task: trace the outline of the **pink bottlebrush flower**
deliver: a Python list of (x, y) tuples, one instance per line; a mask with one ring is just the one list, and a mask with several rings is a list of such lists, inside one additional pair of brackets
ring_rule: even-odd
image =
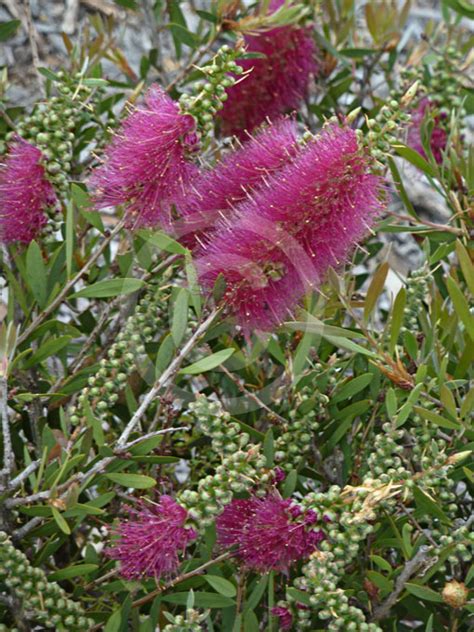
[(59, 204), (53, 187), (46, 177), (46, 173), (42, 163), (42, 151), (18, 136), (10, 147), (9, 153), (4, 164), (0, 168), (0, 241), (5, 243), (18, 242), (28, 243), (35, 238), (47, 222), (48, 217), (46, 212), (49, 207), (54, 207)]
[(231, 547), (237, 545), (236, 554), (246, 568), (264, 573), (272, 570), (285, 572), (294, 563), (309, 556), (316, 548), (318, 543), (325, 537), (323, 532), (314, 528), (315, 516), (313, 512), (304, 512), (290, 500), (284, 500), (275, 493), (261, 499), (256, 497), (245, 500), (233, 500), (224, 510), (216, 522), (218, 542), (224, 547)]
[(91, 178), (91, 185), (95, 193), (95, 203), (98, 209), (122, 204), (126, 206), (130, 225), (136, 227), (168, 224), (171, 207), (177, 197), (183, 192), (185, 187), (198, 170), (196, 166), (188, 160), (188, 155), (196, 150), (198, 143), (195, 120), (190, 114), (180, 114), (178, 106), (159, 85), (152, 85), (145, 96), (145, 105), (137, 108), (129, 115), (105, 152), (103, 164), (95, 170)]
[[(429, 99), (425, 97), (420, 102), (417, 109), (412, 114), (411, 124), (408, 130), (407, 144), (426, 159), (427, 157), (421, 139), (421, 127), (423, 122), (430, 113), (434, 105)], [(441, 164), (443, 160), (443, 153), (446, 147), (448, 135), (441, 125), (442, 116), (434, 116), (434, 127), (431, 134), (430, 141), (430, 148), (436, 163)]]
[(291, 612), (288, 608), (280, 606), (272, 608), (271, 613), (274, 616), (279, 618), (279, 626), (281, 630), (291, 630), (293, 622), (293, 617)]
[(204, 230), (214, 227), (219, 218), (229, 214), (229, 210), (248, 196), (250, 192), (262, 185), (269, 176), (291, 161), (297, 152), (296, 125), (292, 119), (282, 119), (266, 127), (255, 137), (249, 137), (245, 143), (225, 156), (213, 169), (202, 173), (192, 183), (178, 206), (182, 216), (181, 220), (173, 225), (173, 229), (176, 235), (192, 247)]
[[(293, 25), (288, 25), (251, 34), (245, 34), (244, 38), (246, 47), (248, 53), (259, 53), (265, 57), (238, 60), (239, 65), (249, 74), (244, 78), (237, 76), (238, 82), (226, 90), (228, 97), (218, 115), (221, 120), (223, 133), (227, 135), (235, 135), (240, 138), (245, 137), (245, 130), (250, 132), (268, 118), (272, 119), (280, 115), (298, 108), (307, 93), (311, 74), (317, 72), (316, 47), (309, 29)], [(282, 0), (274, 0), (270, 5), (270, 11), (275, 12), (283, 4)]]
[(360, 147), (353, 129), (330, 124), (298, 154), (295, 159), (266, 181), (266, 186), (261, 188), (237, 207), (235, 215), (227, 222), (223, 222), (200, 251), (196, 264), (201, 283), (211, 288), (220, 274), (226, 281), (226, 301), (246, 333), (256, 328), (269, 330), (288, 318), (304, 293), (317, 287), (330, 266), (336, 267), (343, 263), (354, 246), (365, 234), (382, 207), (381, 198), (383, 188), (381, 179), (370, 172), (370, 160)]
[(158, 503), (146, 504), (143, 500), (137, 509), (129, 508), (130, 519), (120, 522), (113, 533), (119, 538), (106, 553), (112, 558), (121, 562), (121, 574), (129, 579), (145, 576), (150, 576), (158, 579), (164, 575), (168, 575), (177, 569), (180, 563), (178, 555), (197, 535), (193, 529), (184, 527), (188, 512), (169, 496), (163, 495)]

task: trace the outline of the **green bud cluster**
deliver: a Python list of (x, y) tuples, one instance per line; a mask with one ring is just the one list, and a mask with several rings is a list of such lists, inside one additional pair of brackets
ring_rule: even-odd
[(404, 465), (401, 457), (404, 450), (403, 446), (397, 443), (404, 435), (404, 431), (396, 428), (391, 422), (385, 422), (382, 426), (382, 432), (375, 435), (373, 445), (370, 446), (370, 451), (367, 458), (367, 463), (371, 476), (383, 485), (388, 483), (392, 480), (406, 480), (411, 479), (411, 474)]
[(283, 426), (282, 433), (275, 441), (275, 461), (277, 465), (286, 471), (298, 468), (304, 461), (311, 448), (314, 436), (319, 427), (318, 419), (321, 407), (327, 406), (329, 399), (325, 394), (317, 393), (310, 396), (305, 390), (297, 394), (298, 406), (288, 411), (289, 423)]
[(387, 154), (389, 154), (392, 144), (398, 140), (397, 136), (401, 127), (406, 125), (411, 117), (402, 109), (400, 101), (395, 99), (390, 99), (380, 110), (375, 118), (367, 119), (368, 132), (364, 133), (360, 130), (358, 130), (359, 139), (362, 145), (366, 147), (374, 159), (379, 163), (384, 164)]
[[(367, 623), (363, 611), (355, 606), (350, 604), (348, 596), (343, 589), (336, 587), (339, 577), (331, 568), (335, 554), (329, 551), (316, 552), (312, 557), (303, 567), (303, 576), (294, 582), (299, 588), (310, 595), (309, 600), (312, 608), (318, 609), (318, 618), (327, 622), (327, 630), (334, 632), (338, 631), (351, 632), (382, 632), (381, 628), (375, 623)], [(311, 610), (296, 609), (297, 621), (296, 626), (298, 630), (306, 630), (311, 628)]]
[(460, 562), (471, 563), (474, 556), (474, 532), (464, 525), (455, 529), (451, 529), (446, 533), (442, 534), (439, 529), (433, 529), (431, 532), (432, 537), (437, 541), (438, 546), (435, 550), (435, 554), (439, 555), (448, 547), (452, 550), (447, 561), (452, 564), (456, 564)]
[[(303, 575), (297, 578), (294, 583), (295, 587), (309, 595), (310, 609), (294, 608), (297, 620), (296, 630), (312, 629), (311, 616), (312, 610), (316, 610), (319, 618), (327, 623), (327, 630), (348, 630), (370, 632), (381, 632), (376, 624), (368, 623), (362, 610), (350, 604), (349, 597), (344, 590), (338, 587), (338, 583), (344, 578), (347, 566), (359, 555), (360, 544), (364, 542), (373, 530), (373, 526), (364, 519), (358, 518), (358, 512), (362, 513), (362, 504), (368, 493), (363, 481), (360, 487), (356, 489), (352, 502), (348, 504), (343, 497), (341, 488), (335, 484), (326, 492), (315, 492), (308, 494), (302, 499), (301, 504), (305, 509), (312, 509), (325, 517), (327, 521), (324, 530), (328, 538), (319, 544), (319, 548), (302, 568)], [(290, 603), (295, 599), (290, 596)]]
[(200, 632), (202, 629), (201, 622), (203, 622), (208, 615), (209, 612), (201, 613), (192, 608), (186, 608), (186, 616), (180, 615), (173, 615), (167, 612), (165, 615), (171, 622), (163, 628), (163, 632)]
[[(454, 47), (450, 45), (446, 50), (430, 55), (429, 64), (420, 64), (415, 67), (409, 67), (401, 69), (401, 89), (418, 80), (420, 84), (420, 89), (417, 95), (417, 101), (424, 97), (428, 97), (431, 103), (437, 106), (436, 115), (443, 116), (437, 123), (445, 126), (446, 131), (449, 131), (449, 116), (452, 109), (459, 110), (461, 117), (466, 116), (466, 110), (462, 107), (464, 99), (463, 92), (462, 72), (463, 54)], [(400, 91), (393, 91), (393, 98), (398, 99)]]
[(86, 410), (88, 406), (98, 419), (103, 420), (107, 419), (111, 409), (119, 399), (119, 393), (123, 391), (131, 374), (136, 370), (138, 357), (144, 355), (146, 350), (145, 345), (152, 340), (157, 330), (157, 325), (163, 315), (164, 296), (152, 279), (145, 294), (127, 320), (124, 327), (118, 334), (116, 340), (107, 351), (107, 357), (100, 360), (100, 367), (96, 374), (89, 378), (88, 385), (83, 389), (78, 397), (77, 405), (70, 408), (70, 422), (75, 425), (87, 422)]
[(214, 127), (215, 115), (223, 106), (228, 97), (226, 90), (237, 82), (233, 75), (241, 75), (244, 69), (235, 62), (241, 51), (237, 48), (233, 48), (224, 44), (219, 50), (210, 63), (199, 69), (205, 76), (205, 80), (196, 82), (193, 94), (182, 94), (179, 101), (181, 110), (185, 114), (190, 114), (196, 119), (199, 131), (204, 137), (210, 134)]
[(401, 329), (401, 333), (408, 331), (415, 333), (419, 329), (418, 322), (418, 314), (420, 310), (420, 306), (427, 295), (428, 289), (428, 278), (429, 270), (423, 267), (411, 273), (406, 282), (406, 286), (407, 298), (404, 313), (403, 325)]
[(220, 402), (210, 400), (203, 395), (198, 395), (195, 401), (189, 405), (189, 409), (192, 414), (196, 418), (198, 429), (211, 438), (213, 451), (217, 454), (222, 454), (229, 455), (234, 454), (237, 450), (242, 449), (248, 444), (250, 438), (247, 433), (242, 433), (239, 424), (230, 421), (230, 414), (224, 410)]
[(273, 475), (265, 470), (266, 464), (266, 458), (260, 451), (260, 447), (251, 443), (245, 450), (240, 449), (222, 459), (222, 463), (215, 470), (214, 474), (208, 475), (200, 480), (196, 490), (184, 490), (179, 494), (177, 499), (180, 505), (187, 509), (189, 526), (201, 531), (212, 524), (214, 520), (232, 500), (234, 493), (241, 493), (252, 490), (257, 484), (260, 488), (273, 480)]
[(5, 532), (0, 532), (0, 580), (11, 592), (15, 597), (21, 600), (28, 619), (39, 622), (47, 628), (56, 630), (61, 629), (73, 631), (89, 630), (94, 626), (94, 621), (88, 618), (79, 604), (68, 598), (67, 593), (55, 582), (50, 582), (43, 570), (37, 567), (33, 567), (27, 557), (21, 551), (14, 547)]
[(65, 195), (67, 191), (67, 175), (70, 171), (73, 152), (74, 131), (81, 113), (79, 105), (81, 101), (87, 98), (91, 92), (91, 88), (67, 77), (64, 72), (59, 72), (57, 76), (59, 80), (57, 87), (58, 94), (37, 105), (31, 114), (22, 119), (15, 130), (17, 134), (33, 144), (41, 150), (45, 161), (45, 168), (47, 176), (60, 195)]

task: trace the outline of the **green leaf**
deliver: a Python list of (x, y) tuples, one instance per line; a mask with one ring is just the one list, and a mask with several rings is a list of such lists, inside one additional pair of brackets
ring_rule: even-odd
[(419, 153), (407, 146), (402, 144), (394, 144), (393, 147), (399, 156), (407, 160), (412, 164), (423, 172), (428, 176), (432, 177), (436, 177), (436, 173), (433, 168)]
[(64, 517), (83, 517), (87, 515), (101, 515), (105, 513), (104, 510), (91, 504), (83, 503), (76, 503), (64, 512)]
[(417, 384), (413, 390), (410, 393), (405, 404), (401, 408), (397, 416), (397, 427), (401, 426), (405, 423), (409, 416), (420, 394), (424, 387), (424, 384)]
[(167, 333), (163, 339), (158, 350), (156, 358), (155, 369), (155, 374), (156, 378), (167, 368), (171, 361), (173, 357), (176, 350), (176, 347), (172, 337), (171, 333)]
[(301, 591), (297, 589), (292, 587), (287, 587), (286, 592), (287, 598), (303, 604), (310, 607), (312, 606), (308, 592)]
[(393, 352), (397, 343), (401, 327), (402, 327), (404, 319), (404, 313), (406, 302), (406, 288), (401, 288), (397, 294), (393, 305), (390, 335), (390, 352)]
[(105, 474), (106, 478), (107, 478), (113, 482), (123, 486), (138, 489), (147, 489), (155, 486), (157, 481), (153, 477), (138, 474), (128, 473), (109, 473)]
[(450, 420), (430, 410), (415, 406), (414, 411), (422, 417), (433, 423), (438, 426), (454, 430), (458, 430), (462, 428), (461, 424)]
[(393, 181), (402, 200), (408, 213), (414, 217), (417, 218), (416, 212), (404, 187), (402, 179), (398, 169), (394, 160), (391, 156), (387, 156), (388, 164), (392, 175)]
[(0, 41), (2, 42), (7, 40), (14, 36), (17, 30), (21, 24), (21, 20), (11, 20), (9, 21), (0, 23)]
[(390, 419), (394, 419), (397, 409), (397, 397), (394, 390), (391, 386), (387, 391), (385, 399), (385, 403), (388, 415)]
[(366, 294), (366, 298), (364, 304), (364, 319), (367, 321), (369, 317), (376, 305), (377, 301), (383, 290), (389, 269), (389, 265), (387, 262), (383, 262), (379, 267), (375, 273), (370, 284)]
[(187, 289), (181, 288), (177, 295), (173, 305), (173, 309), (171, 331), (172, 338), (176, 347), (180, 344), (186, 331), (188, 320), (188, 304), (189, 294)]
[(296, 487), (298, 476), (297, 469), (292, 469), (285, 478), (283, 486), (282, 495), (285, 498), (290, 498), (293, 493)]
[(406, 590), (411, 594), (420, 599), (433, 602), (442, 603), (443, 601), (442, 596), (438, 593), (431, 589), (425, 586), (409, 582), (405, 584)]
[(179, 254), (184, 255), (189, 252), (186, 248), (166, 234), (161, 232), (152, 232), (144, 230), (139, 230), (137, 234), (144, 240), (152, 245), (157, 247), (162, 250), (172, 254)]
[(132, 278), (122, 278), (120, 279), (109, 279), (97, 282), (73, 294), (68, 298), (106, 298), (129, 294), (137, 291), (145, 285), (143, 280)]
[(351, 379), (339, 389), (338, 389), (336, 393), (331, 399), (331, 403), (337, 403), (348, 399), (352, 397), (367, 387), (371, 382), (373, 378), (373, 373), (365, 373), (363, 374)]
[(442, 522), (448, 525), (452, 523), (436, 502), (418, 487), (413, 487), (413, 493), (414, 499), (418, 509), (422, 514), (438, 518)]
[(273, 467), (274, 463), (274, 438), (272, 428), (269, 428), (265, 435), (263, 443), (263, 452), (266, 459), (266, 467)]
[(67, 277), (70, 278), (72, 269), (72, 261), (74, 246), (74, 206), (70, 200), (67, 205), (66, 226), (66, 261)]
[(34, 297), (38, 303), (40, 308), (44, 308), (46, 303), (47, 295), (47, 274), (40, 248), (36, 242), (32, 241), (29, 245), (26, 256), (26, 273), (28, 282)]
[(55, 355), (69, 343), (71, 339), (71, 336), (60, 336), (56, 338), (51, 338), (41, 345), (37, 351), (33, 354), (25, 364), (25, 368), (29, 368), (41, 362), (48, 357)]
[(104, 632), (119, 632), (121, 628), (122, 620), (122, 610), (121, 608), (117, 610), (110, 616), (104, 629)]
[(51, 506), (51, 509), (53, 517), (55, 521), (60, 529), (64, 534), (68, 535), (72, 534), (69, 526), (67, 522), (58, 510), (53, 506)]
[(370, 557), (371, 561), (375, 563), (380, 569), (386, 572), (391, 573), (393, 569), (389, 562), (380, 556), (378, 555), (370, 555)]
[(209, 371), (224, 363), (226, 361), (235, 353), (235, 349), (224, 349), (204, 358), (184, 368), (179, 371), (180, 374), (194, 375)]
[(470, 312), (469, 304), (456, 282), (450, 277), (448, 277), (446, 282), (447, 288), (454, 306), (456, 313), (465, 326), (468, 333), (472, 340), (474, 340), (474, 317)]
[(254, 610), (257, 606), (261, 600), (266, 590), (268, 582), (268, 573), (258, 579), (252, 592), (249, 598), (245, 604), (244, 610)]
[(48, 576), (48, 581), (59, 581), (76, 577), (81, 576), (88, 575), (98, 569), (100, 567), (96, 564), (78, 564), (54, 572)]
[(196, 48), (199, 44), (199, 38), (185, 27), (179, 24), (171, 23), (167, 25), (171, 32), (174, 41), (186, 45), (192, 49)]
[(185, 258), (185, 269), (188, 285), (189, 290), (194, 310), (199, 319), (200, 316), (202, 304), (199, 285), (197, 272), (195, 267), (190, 253), (186, 253)]
[[(195, 606), (199, 608), (224, 608), (236, 605), (233, 599), (216, 593), (204, 592), (197, 592), (195, 595)], [(177, 593), (163, 596), (163, 601), (179, 605), (186, 605), (188, 596), (187, 591), (182, 593)]]
[(393, 589), (393, 582), (380, 573), (372, 570), (367, 570), (367, 577), (377, 588), (381, 589), (385, 593), (390, 593)]
[(211, 575), (206, 574), (204, 577), (205, 581), (217, 592), (225, 597), (232, 598), (236, 596), (237, 592), (235, 585), (230, 581), (219, 576)]
[(247, 610), (244, 615), (244, 627), (243, 629), (247, 632), (259, 632), (259, 622), (256, 615), (254, 611), (250, 610)]

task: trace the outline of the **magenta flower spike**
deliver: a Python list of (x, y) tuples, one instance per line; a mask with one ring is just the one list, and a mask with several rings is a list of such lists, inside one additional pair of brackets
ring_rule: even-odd
[(174, 202), (184, 191), (191, 178), (196, 176), (198, 169), (188, 158), (199, 146), (195, 120), (191, 115), (180, 113), (178, 106), (159, 85), (152, 85), (145, 96), (145, 104), (136, 108), (125, 120), (105, 152), (102, 165), (96, 169), (91, 178), (96, 208), (120, 205), (125, 205), (129, 224), (133, 227), (151, 227), (169, 224), (169, 216)]
[(252, 497), (246, 500), (233, 500), (224, 510), (216, 522), (218, 543), (225, 548), (236, 546), (236, 556), (246, 568), (262, 573), (272, 571), (287, 571), (293, 563), (306, 558), (316, 549), (319, 542), (325, 538), (323, 531), (314, 529), (315, 516), (313, 511), (304, 512), (290, 500), (284, 500), (275, 493), (262, 498)]
[(339, 267), (346, 261), (354, 246), (366, 233), (383, 206), (382, 202), (383, 186), (381, 178), (370, 172), (370, 159), (359, 145), (354, 130), (333, 124), (328, 126), (298, 154), (293, 161), (281, 169), (250, 197), (238, 205), (234, 216), (220, 226), (208, 239), (195, 262), (201, 282), (211, 288), (219, 276), (223, 276), (226, 283), (225, 301), (246, 334), (256, 329), (270, 330), (292, 316), (297, 303), (307, 291), (317, 288), (330, 266)]
[[(289, 25), (244, 35), (247, 53), (260, 53), (263, 57), (239, 60), (239, 65), (249, 74), (244, 78), (237, 76), (238, 82), (227, 89), (228, 98), (219, 114), (224, 134), (245, 138), (245, 131), (250, 132), (261, 124), (267, 117), (271, 119), (298, 108), (307, 94), (311, 75), (317, 73), (316, 48), (310, 29), (293, 25)], [(283, 4), (283, 0), (274, 0), (270, 4), (270, 11), (275, 12)]]
[(47, 212), (48, 208), (57, 206), (58, 201), (53, 187), (46, 177), (46, 173), (42, 163), (42, 153), (37, 147), (17, 136), (10, 148), (9, 152), (4, 163), (0, 168), (0, 241), (6, 243), (19, 242), (28, 243), (34, 239), (46, 224), (48, 219)]
[[(407, 140), (407, 144), (426, 159), (427, 157), (421, 139), (421, 126), (424, 120), (433, 108), (433, 103), (426, 97), (420, 101), (417, 109), (412, 113), (411, 124), (408, 130)], [(443, 160), (443, 153), (446, 147), (448, 137), (446, 132), (440, 124), (442, 119), (442, 116), (434, 116), (434, 127), (431, 134), (430, 141), (430, 148), (436, 163), (441, 164)]]
[(264, 184), (269, 177), (293, 159), (298, 150), (296, 132), (296, 124), (293, 119), (285, 118), (268, 125), (254, 137), (249, 136), (245, 142), (229, 153), (212, 169), (201, 173), (191, 184), (181, 202), (177, 204), (181, 215), (181, 220), (174, 223), (172, 230), (186, 245), (195, 246), (204, 232), (212, 230), (219, 219), (227, 217), (235, 206)]
[(282, 630), (291, 630), (293, 623), (293, 617), (291, 611), (287, 608), (282, 606), (278, 606), (271, 609), (271, 614), (279, 619), (279, 628)]
[(198, 536), (193, 529), (184, 527), (188, 512), (169, 496), (163, 495), (157, 503), (149, 503), (141, 502), (138, 509), (128, 508), (130, 518), (119, 523), (113, 533), (118, 537), (106, 554), (121, 563), (121, 574), (128, 579), (138, 578), (144, 576), (154, 577), (158, 579), (171, 574), (178, 568), (180, 563), (179, 556), (190, 542)]

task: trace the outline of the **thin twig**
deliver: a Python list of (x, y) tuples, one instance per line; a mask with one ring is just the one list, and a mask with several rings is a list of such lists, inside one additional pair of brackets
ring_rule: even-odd
[(28, 504), (38, 501), (47, 500), (54, 494), (60, 496), (63, 492), (67, 493), (72, 483), (79, 483), (82, 485), (99, 473), (105, 472), (105, 468), (117, 458), (119, 458), (133, 446), (152, 436), (174, 432), (185, 429), (183, 426), (179, 428), (168, 428), (143, 436), (138, 439), (120, 446), (117, 446), (113, 456), (108, 456), (101, 459), (85, 472), (79, 472), (70, 477), (67, 481), (51, 489), (42, 491), (23, 497), (10, 498), (5, 501), (5, 507), (11, 508)]
[(33, 66), (34, 66), (38, 81), (38, 84), (42, 95), (45, 96), (44, 80), (45, 80), (44, 76), (40, 73), (39, 69), (41, 66), (38, 49), (37, 40), (37, 33), (32, 18), (30, 0), (23, 0), (24, 10), (25, 22), (32, 55)]
[(117, 448), (117, 452), (121, 452), (129, 450), (132, 447), (143, 442), (144, 441), (153, 437), (165, 434), (181, 431), (189, 430), (189, 426), (183, 426), (179, 427), (167, 428), (156, 431), (150, 432), (144, 435), (143, 435), (122, 447), (121, 448)]
[(9, 483), (12, 470), (14, 466), (14, 456), (11, 438), (10, 425), (8, 410), (8, 393), (7, 380), (6, 376), (0, 376), (0, 409), (4, 450), (3, 468), (0, 472), (0, 481), (3, 488), (7, 487)]
[(418, 220), (411, 216), (402, 214), (395, 213), (390, 211), (388, 214), (393, 217), (401, 221), (406, 221), (412, 224), (420, 226), (425, 226), (432, 229), (437, 231), (448, 232), (457, 235), (463, 235), (464, 231), (462, 229), (450, 226), (446, 224), (440, 224), (432, 222), (428, 220)]
[(200, 574), (207, 568), (213, 565), (230, 558), (234, 554), (229, 551), (222, 554), (216, 558), (210, 560), (192, 571), (182, 574), (170, 582), (132, 603), (133, 608), (139, 607), (144, 604), (152, 600), (159, 594), (173, 587), (177, 584), (185, 580)]
[(77, 282), (88, 272), (110, 243), (122, 228), (125, 220), (121, 220), (104, 240), (87, 262), (70, 281), (66, 283), (62, 290), (46, 309), (36, 317), (30, 325), (18, 339), (18, 345), (22, 344), (39, 325), (58, 307)]
[(433, 550), (431, 546), (422, 545), (418, 550), (414, 557), (406, 563), (395, 583), (395, 587), (393, 591), (374, 611), (372, 617), (372, 621), (379, 621), (389, 616), (391, 609), (394, 606), (404, 589), (406, 584), (410, 579), (425, 563)]
[(14, 541), (20, 542), (28, 533), (41, 524), (44, 519), (43, 517), (35, 516), (28, 522), (12, 532), (12, 537)]
[(39, 459), (32, 462), (18, 475), (13, 479), (11, 481), (8, 487), (8, 491), (13, 491), (19, 487), (31, 474), (37, 470), (42, 460)]
[(162, 388), (167, 385), (170, 379), (175, 375), (184, 359), (204, 334), (215, 319), (219, 309), (214, 309), (205, 321), (197, 328), (195, 332), (175, 357), (168, 367), (161, 375), (147, 394), (118, 439), (117, 443), (117, 447), (123, 447), (126, 443), (128, 438)]

